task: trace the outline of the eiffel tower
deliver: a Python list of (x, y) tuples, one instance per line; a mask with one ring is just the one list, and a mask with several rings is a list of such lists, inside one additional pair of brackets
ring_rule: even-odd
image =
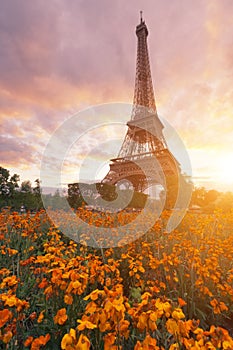
[(124, 182), (130, 183), (136, 192), (142, 192), (152, 185), (161, 184), (161, 182), (166, 183), (166, 179), (170, 176), (177, 176), (179, 171), (179, 164), (168, 148), (166, 141), (163, 135), (163, 129), (164, 127), (157, 114), (151, 75), (147, 42), (148, 30), (146, 24), (142, 17), (142, 10), (140, 13), (140, 23), (136, 26), (137, 44), (136, 74), (134, 96), (131, 120), (127, 123), (128, 129), (117, 158), (111, 159), (110, 170), (102, 181), (104, 183), (114, 185)]

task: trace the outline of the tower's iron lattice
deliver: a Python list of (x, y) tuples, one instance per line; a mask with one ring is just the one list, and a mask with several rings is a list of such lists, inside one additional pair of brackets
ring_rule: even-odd
[(117, 158), (111, 160), (109, 172), (101, 182), (114, 185), (124, 180), (129, 181), (133, 186), (135, 190), (141, 192), (151, 185), (161, 183), (161, 171), (165, 177), (172, 175), (176, 176), (179, 167), (178, 163), (169, 150), (163, 135), (163, 125), (158, 117), (156, 107), (150, 68), (149, 57), (147, 42), (148, 30), (146, 25), (141, 13), (140, 24), (136, 26), (137, 44), (137, 51), (136, 74), (133, 107), (131, 116), (131, 120), (127, 123), (128, 129)]

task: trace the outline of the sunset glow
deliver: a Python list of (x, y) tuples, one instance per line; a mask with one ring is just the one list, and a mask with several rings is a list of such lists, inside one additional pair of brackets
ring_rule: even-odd
[[(172, 125), (180, 136), (190, 155), (193, 171), (193, 180), (197, 185), (224, 190), (233, 190), (232, 142), (233, 132), (232, 43), (232, 24), (233, 2), (229, 0), (205, 2), (198, 0), (194, 3), (178, 0), (172, 1), (130, 1), (126, 3), (120, 0), (111, 5), (104, 0), (95, 5), (84, 2), (76, 2), (68, 3), (62, 0), (55, 6), (52, 2), (42, 6), (39, 1), (21, 3), (4, 1), (2, 8), (0, 44), (2, 48), (0, 67), (1, 80), (0, 84), (1, 146), (1, 160), (2, 166), (20, 175), (21, 180), (29, 179), (33, 182), (40, 175), (40, 163), (45, 147), (54, 131), (68, 118), (79, 111), (94, 105), (115, 102), (132, 103), (134, 86), (136, 59), (136, 44), (135, 27), (139, 20), (139, 11), (142, 7), (149, 31), (148, 43), (152, 76), (158, 113)], [(129, 116), (118, 116), (115, 121), (129, 120)], [(66, 182), (73, 177), (67, 173)], [(74, 168), (76, 164), (70, 163), (70, 169)], [(86, 143), (83, 151), (89, 147)], [(92, 123), (99, 123), (96, 118)]]
[(218, 160), (218, 166), (219, 172), (217, 176), (218, 180), (222, 183), (224, 183), (227, 185), (232, 185), (233, 183), (233, 154), (225, 154), (227, 155), (223, 155), (221, 159)]

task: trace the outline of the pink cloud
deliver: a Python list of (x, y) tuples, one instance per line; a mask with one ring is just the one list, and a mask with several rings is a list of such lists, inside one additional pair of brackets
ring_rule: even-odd
[[(158, 112), (176, 127), (187, 147), (203, 147), (230, 148), (233, 128), (232, 117), (232, 75), (233, 69), (232, 20), (233, 4), (231, 0), (205, 2), (198, 0), (192, 3), (181, 0), (169, 1), (139, 0), (126, 2), (121, 0), (110, 3), (106, 0), (100, 2), (53, 0), (45, 4), (39, 1), (5, 1), (1, 3), (0, 24), (0, 44), (2, 52), (0, 58), (0, 115), (3, 135), (7, 136), (2, 160), (7, 164), (7, 159), (18, 168), (25, 161), (35, 163), (33, 152), (42, 153), (45, 142), (40, 135), (47, 137), (69, 116), (78, 110), (94, 104), (116, 101), (132, 102), (134, 85), (136, 58), (136, 42), (135, 27), (139, 19), (139, 10), (143, 9), (145, 19), (149, 29), (149, 51)], [(33, 145), (31, 150), (28, 144)]]

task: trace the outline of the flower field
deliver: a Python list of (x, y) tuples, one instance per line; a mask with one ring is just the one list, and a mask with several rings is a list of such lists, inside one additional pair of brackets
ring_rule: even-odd
[[(13, 213), (6, 210), (1, 212), (0, 219), (1, 230), (0, 237), (1, 246), (0, 267), (0, 349), (43, 349), (86, 350), (90, 349), (107, 350), (200, 349), (233, 349), (233, 211), (226, 213), (218, 211), (210, 215), (188, 213), (177, 229), (168, 234), (165, 229), (169, 213), (164, 212), (162, 216), (146, 234), (130, 244), (116, 248), (96, 249), (81, 245), (64, 236), (51, 222), (43, 210), (34, 215)], [(113, 219), (96, 217), (82, 208), (82, 216), (99, 227), (112, 226), (117, 219), (122, 223), (130, 221), (135, 213), (121, 213)], [(63, 219), (63, 212), (57, 214)]]

